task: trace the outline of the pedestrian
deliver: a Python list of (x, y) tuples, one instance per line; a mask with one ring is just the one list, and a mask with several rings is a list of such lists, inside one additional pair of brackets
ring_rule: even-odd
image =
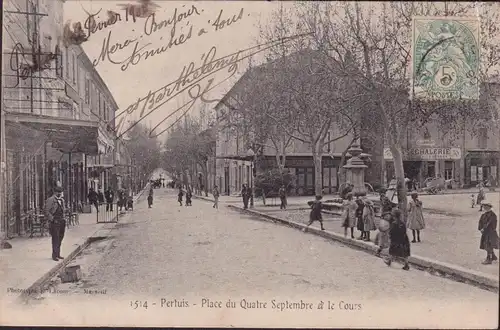
[(153, 188), (150, 188), (147, 200), (148, 200), (148, 208), (151, 208), (153, 204)]
[(360, 240), (364, 240), (365, 238), (364, 224), (363, 217), (364, 203), (360, 196), (357, 196), (355, 200), (356, 206), (355, 216), (356, 218), (356, 227), (360, 232), (360, 236), (356, 239)]
[(213, 192), (214, 201), (213, 208), (219, 209), (218, 208), (218, 203), (219, 197), (220, 195), (219, 190), (217, 185), (215, 185), (212, 194)]
[(92, 187), (90, 189), (89, 187), (89, 192), (87, 196), (88, 200), (90, 204), (95, 206), (97, 212), (99, 212), (98, 195)]
[(178, 197), (178, 201), (180, 204), (180, 206), (182, 206), (183, 196), (184, 195), (181, 187), (179, 187)]
[(119, 205), (119, 209), (121, 212), (124, 207), (126, 212), (128, 210), (127, 199), (127, 195), (124, 189), (120, 189), (119, 194), (118, 192)]
[(249, 190), (246, 184), (243, 184), (241, 192), (241, 195), (243, 199), (244, 209), (248, 209), (248, 205), (250, 194)]
[(389, 233), (390, 225), (392, 221), (391, 213), (384, 213), (379, 221), (378, 226), (378, 230), (377, 234), (375, 238), (375, 243), (378, 247), (378, 249), (376, 255), (379, 256), (384, 249), (389, 248), (389, 241), (390, 243), (389, 237)]
[(342, 227), (344, 227), (344, 236), (347, 237), (347, 228), (350, 228), (351, 238), (354, 239), (354, 227), (356, 227), (356, 215), (357, 203), (353, 199), (353, 195), (350, 191), (346, 196), (346, 200), (343, 204), (343, 212), (341, 217), (342, 223)]
[(100, 186), (98, 189), (97, 195), (98, 193), (98, 199), (99, 205), (100, 205), (104, 204), (105, 198), (104, 200), (104, 195), (102, 191), (102, 189)]
[(114, 193), (111, 188), (109, 186), (105, 193), (106, 205), (106, 211), (113, 211), (113, 207)]
[(66, 222), (64, 217), (65, 213), (65, 204), (62, 195), (63, 188), (59, 187), (55, 187), (53, 195), (47, 199), (44, 210), (45, 216), (49, 225), (49, 230), (52, 237), (52, 260), (57, 261), (64, 258), (60, 255), (60, 250), (65, 231), (66, 226)]
[(476, 203), (477, 205), (481, 205), (480, 206), (479, 212), (482, 212), (483, 208), (483, 204), (481, 202), (486, 199), (485, 193), (484, 190), (484, 186), (482, 182), (478, 182), (480, 183), (476, 186), (480, 189), (479, 190)]
[(474, 208), (475, 206), (475, 201), (476, 203), (475, 196), (473, 193), (471, 196), (471, 208)]
[(192, 206), (192, 191), (190, 187), (188, 185), (186, 193), (186, 204), (185, 202), (186, 207), (188, 206)]
[(481, 215), (478, 225), (478, 230), (481, 231), (480, 249), (485, 250), (487, 253), (486, 259), (481, 263), (486, 265), (490, 264), (494, 261), (498, 260), (497, 256), (495, 255), (494, 250), (499, 248), (499, 238), (497, 232), (497, 216), (492, 210), (492, 203), (483, 200), (482, 205), (486, 211)]
[(282, 185), (279, 190), (279, 195), (281, 203), (280, 205), (280, 209), (286, 209), (287, 201), (286, 196), (286, 192), (285, 185)]
[(425, 223), (422, 208), (423, 204), (418, 198), (418, 192), (411, 192), (411, 199), (409, 203), (408, 210), (408, 217), (407, 221), (409, 229), (412, 230), (412, 234), (413, 238), (412, 243), (421, 242), (420, 237), (420, 231), (425, 228)]
[(408, 258), (410, 255), (410, 244), (409, 239), (407, 235), (407, 229), (405, 224), (402, 219), (401, 215), (401, 211), (399, 209), (395, 209), (391, 212), (392, 222), (389, 231), (389, 238), (390, 242), (389, 249), (389, 257), (384, 261), (389, 267), (393, 261), (401, 259), (404, 263), (403, 270), (409, 270)]
[[(126, 211), (130, 210), (133, 211), (133, 205), (134, 203), (132, 194), (128, 194), (128, 196), (126, 200)], [(125, 201), (124, 202), (125, 204)]]
[(317, 195), (311, 206), (310, 219), (307, 225), (302, 231), (306, 232), (310, 225), (315, 221), (319, 221), (320, 223), (321, 230), (325, 230), (323, 225), (322, 212), (321, 214), (322, 206), (322, 201), (321, 203), (322, 196), (318, 195)]
[(368, 242), (369, 240), (370, 242), (370, 232), (374, 230), (376, 230), (375, 219), (375, 211), (373, 202), (371, 201), (367, 198), (365, 198), (364, 203), (363, 213), (362, 216), (364, 227), (365, 238), (364, 240)]

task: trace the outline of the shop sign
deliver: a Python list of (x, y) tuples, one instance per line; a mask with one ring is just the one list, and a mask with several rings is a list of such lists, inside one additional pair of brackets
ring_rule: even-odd
[[(403, 160), (425, 160), (429, 161), (442, 160), (457, 160), (461, 159), (462, 155), (460, 148), (450, 148), (428, 147), (415, 147), (417, 148), (403, 149)], [(388, 160), (392, 160), (393, 158), (392, 154), (389, 148), (384, 148), (384, 159)]]

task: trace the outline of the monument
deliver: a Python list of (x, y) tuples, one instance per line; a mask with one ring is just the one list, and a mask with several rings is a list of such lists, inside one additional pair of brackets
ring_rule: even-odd
[(347, 169), (346, 178), (348, 183), (349, 181), (353, 186), (352, 193), (356, 196), (363, 196), (367, 194), (364, 178), (366, 166), (364, 162), (359, 156), (364, 152), (360, 147), (358, 142), (351, 147), (348, 151), (351, 156), (352, 156), (343, 167), (343, 168)]

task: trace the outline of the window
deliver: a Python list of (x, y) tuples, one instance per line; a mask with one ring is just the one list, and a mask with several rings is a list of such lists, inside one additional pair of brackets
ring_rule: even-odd
[(56, 45), (55, 51), (56, 59), (55, 58), (56, 73), (57, 77), (63, 78), (62, 67), (62, 54), (59, 45)]
[(86, 104), (90, 104), (90, 82), (88, 78), (85, 78), (85, 102)]
[(98, 92), (97, 91), (98, 95), (98, 105), (97, 103), (98, 111), (98, 115), (100, 119), (102, 115), (101, 108), (101, 94)]
[(66, 78), (69, 78), (69, 59), (70, 53), (68, 48), (66, 46), (65, 66), (66, 68)]
[(478, 148), (482, 149), (486, 149), (487, 148), (488, 134), (487, 128), (483, 127), (479, 129), (478, 140)]
[(77, 69), (76, 64), (76, 57), (73, 53), (72, 58), (72, 75), (73, 73), (72, 79), (73, 83), (76, 83), (76, 73)]

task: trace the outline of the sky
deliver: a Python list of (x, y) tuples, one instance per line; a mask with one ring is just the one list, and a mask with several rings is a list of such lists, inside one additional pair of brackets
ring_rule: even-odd
[[(266, 23), (270, 14), (280, 4), (276, 2), (212, 1), (188, 2), (166, 1), (156, 0), (155, 3), (160, 7), (155, 10), (155, 22), (160, 25), (163, 20), (172, 20), (177, 9), (177, 22), (175, 26), (175, 38), (179, 38), (181, 34), (187, 35), (192, 26), (191, 38), (184, 43), (148, 58), (142, 57), (136, 65), (128, 65), (125, 71), (122, 64), (113, 64), (107, 59), (99, 58), (103, 48), (103, 41), (110, 39), (110, 47), (116, 43), (121, 43), (124, 47), (109, 55), (114, 62), (121, 62), (131, 56), (137, 41), (139, 49), (146, 45), (144, 50), (150, 50), (167, 45), (171, 38), (172, 24), (165, 26), (153, 33), (149, 33), (153, 25), (144, 18), (140, 18), (134, 23), (131, 16), (126, 22), (126, 11), (121, 6), (128, 2), (111, 0), (105, 1), (68, 0), (64, 6), (64, 22), (81, 22), (83, 27), (88, 17), (87, 12), (92, 15), (103, 9), (96, 17), (97, 22), (107, 21), (107, 11), (111, 10), (119, 14), (122, 20), (91, 34), (88, 40), (81, 45), (91, 61), (99, 59), (96, 68), (112, 93), (120, 109), (117, 114), (136, 102), (138, 98), (147, 96), (150, 89), (154, 91), (177, 79), (185, 66), (192, 62), (198, 67), (202, 64), (201, 56), (215, 46), (216, 50), (216, 58), (256, 45), (259, 34), (259, 22)], [(143, 123), (153, 127), (180, 106), (191, 99), (185, 91), (177, 96), (144, 119)], [(208, 93), (205, 98), (212, 100), (219, 98), (228, 91), (247, 67), (247, 61), (240, 61), (235, 75)], [(240, 18), (220, 29), (212, 25), (217, 19), (222, 9), (221, 22), (226, 19)], [(214, 83), (222, 81), (230, 75), (224, 69), (216, 75)], [(202, 104), (199, 99), (190, 111), (193, 115)], [(178, 115), (163, 123), (163, 127), (170, 125)], [(139, 117), (140, 111), (136, 111), (128, 117)], [(138, 39), (130, 43), (125, 47), (126, 39)], [(198, 36), (198, 32), (203, 28), (207, 33)], [(262, 54), (254, 56), (254, 61), (258, 62)], [(183, 13), (192, 14), (188, 17), (181, 17)], [(217, 103), (210, 103), (208, 107), (212, 108)], [(164, 133), (160, 138), (164, 141)]]

